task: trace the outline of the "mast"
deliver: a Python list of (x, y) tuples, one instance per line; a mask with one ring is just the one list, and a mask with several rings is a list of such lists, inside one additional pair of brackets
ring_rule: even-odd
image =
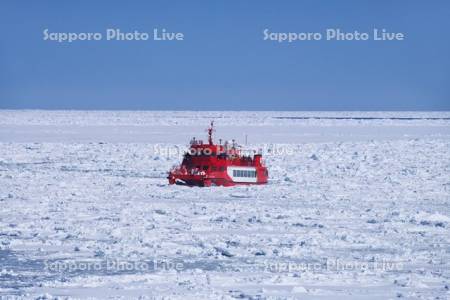
[(209, 145), (212, 145), (213, 143), (212, 135), (214, 130), (213, 125), (214, 121), (211, 121), (210, 127), (208, 129), (208, 139)]

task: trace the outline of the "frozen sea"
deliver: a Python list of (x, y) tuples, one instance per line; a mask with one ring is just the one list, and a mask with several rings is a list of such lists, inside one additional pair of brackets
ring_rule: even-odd
[[(0, 110), (0, 298), (63, 299), (94, 298), (135, 299), (450, 299), (450, 112), (226, 112), (78, 111)], [(270, 176), (269, 184), (263, 186), (194, 188), (167, 185), (166, 173), (179, 159), (192, 136), (206, 139), (206, 128), (211, 120), (215, 121), (217, 139), (229, 140), (234, 138), (247, 149), (263, 149)]]

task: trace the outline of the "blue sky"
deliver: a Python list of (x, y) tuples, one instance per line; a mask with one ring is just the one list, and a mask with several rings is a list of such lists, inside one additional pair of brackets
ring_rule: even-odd
[[(119, 1), (47, 1), (7, 1), (0, 2), (0, 108), (78, 109), (259, 110), (450, 110), (450, 1), (444, 1), (220, 1)], [(64, 43), (43, 40), (43, 31), (46, 27), (51, 32), (104, 32), (108, 28), (119, 28), (123, 31), (151, 32), (155, 28), (184, 33), (184, 42), (132, 41), (91, 41)], [(323, 32), (328, 28), (339, 28), (346, 32), (358, 31), (372, 33), (373, 28), (384, 28), (392, 32), (403, 32), (407, 38), (403, 41), (308, 41), (284, 43), (263, 40), (263, 31), (266, 27), (273, 32)]]

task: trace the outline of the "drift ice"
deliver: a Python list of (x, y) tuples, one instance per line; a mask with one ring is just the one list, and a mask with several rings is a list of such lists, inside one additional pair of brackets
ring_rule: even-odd
[(212, 135), (214, 130), (212, 121), (208, 131), (208, 144), (194, 138), (190, 141), (190, 146), (189, 151), (185, 153), (181, 165), (175, 167), (170, 171), (168, 176), (169, 184), (178, 184), (192, 186), (210, 186), (214, 185), (221, 186), (226, 186), (256, 184), (266, 184), (268, 179), (268, 171), (263, 162), (261, 153), (253, 153), (253, 155), (243, 155), (239, 146), (234, 141), (216, 144), (214, 144)]

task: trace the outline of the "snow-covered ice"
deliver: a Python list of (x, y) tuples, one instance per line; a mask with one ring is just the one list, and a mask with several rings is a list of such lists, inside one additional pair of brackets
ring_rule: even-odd
[[(0, 111), (0, 295), (43, 299), (56, 297), (139, 298), (166, 297), (170, 299), (271, 299), (299, 298), (304, 299), (448, 299), (450, 295), (450, 112), (181, 112), (11, 111)], [(266, 186), (193, 188), (168, 185), (165, 177), (170, 167), (180, 161), (180, 153), (192, 136), (205, 137), (205, 129), (212, 118), (216, 121), (217, 138), (236, 139), (243, 144), (247, 134), (249, 148), (264, 148), (271, 182)]]

